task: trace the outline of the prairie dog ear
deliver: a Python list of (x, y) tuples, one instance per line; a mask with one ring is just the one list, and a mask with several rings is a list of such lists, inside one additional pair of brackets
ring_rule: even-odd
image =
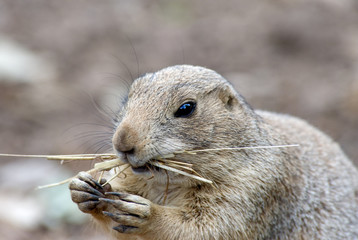
[(232, 111), (237, 105), (238, 107), (239, 102), (237, 98), (235, 90), (230, 86), (229, 85), (225, 85), (223, 86), (221, 88), (221, 86), (217, 89), (219, 98), (224, 104), (225, 108), (226, 108), (230, 111)]

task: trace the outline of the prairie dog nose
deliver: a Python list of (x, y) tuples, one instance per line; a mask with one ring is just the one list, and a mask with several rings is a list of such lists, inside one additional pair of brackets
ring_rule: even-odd
[(137, 142), (137, 135), (135, 131), (126, 124), (121, 124), (117, 129), (113, 137), (112, 142), (114, 147), (117, 151), (129, 154), (133, 154), (135, 150)]

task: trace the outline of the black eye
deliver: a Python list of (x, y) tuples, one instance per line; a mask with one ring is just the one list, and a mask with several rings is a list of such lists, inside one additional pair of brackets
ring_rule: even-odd
[(178, 109), (174, 114), (175, 117), (180, 117), (184, 118), (189, 117), (194, 111), (197, 103), (190, 101), (181, 105)]

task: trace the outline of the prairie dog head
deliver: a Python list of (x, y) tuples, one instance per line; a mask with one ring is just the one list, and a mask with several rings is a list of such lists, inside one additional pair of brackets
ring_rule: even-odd
[[(130, 89), (127, 101), (120, 112), (117, 126), (113, 138), (113, 145), (116, 152), (122, 159), (130, 164), (134, 172), (143, 175), (150, 173), (145, 165), (152, 159), (178, 151), (200, 149), (226, 147), (235, 147), (249, 144), (250, 140), (246, 135), (247, 131), (253, 127), (254, 113), (244, 100), (223, 77), (211, 70), (205, 68), (186, 65), (169, 67), (154, 73), (149, 73), (135, 80)], [(198, 171), (210, 171), (210, 162), (214, 161), (220, 154), (209, 153), (198, 156), (182, 156), (179, 160), (199, 166)], [(170, 175), (171, 178), (181, 178)]]

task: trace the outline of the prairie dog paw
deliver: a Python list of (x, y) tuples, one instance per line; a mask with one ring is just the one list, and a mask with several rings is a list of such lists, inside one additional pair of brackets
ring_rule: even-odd
[(113, 228), (115, 230), (121, 233), (141, 233), (145, 232), (149, 223), (151, 214), (152, 206), (151, 201), (139, 196), (125, 193), (109, 192), (104, 195), (115, 199), (101, 198), (100, 197), (99, 201), (113, 206), (112, 211), (103, 211), (103, 214), (110, 218), (115, 222), (119, 224)]
[(69, 186), (71, 194), (72, 201), (76, 203), (81, 211), (87, 213), (93, 213), (97, 211), (101, 211), (104, 205), (98, 199), (105, 197), (105, 192), (110, 190), (110, 186), (108, 184), (104, 187), (99, 183), (89, 174), (85, 172), (81, 172), (70, 182)]

